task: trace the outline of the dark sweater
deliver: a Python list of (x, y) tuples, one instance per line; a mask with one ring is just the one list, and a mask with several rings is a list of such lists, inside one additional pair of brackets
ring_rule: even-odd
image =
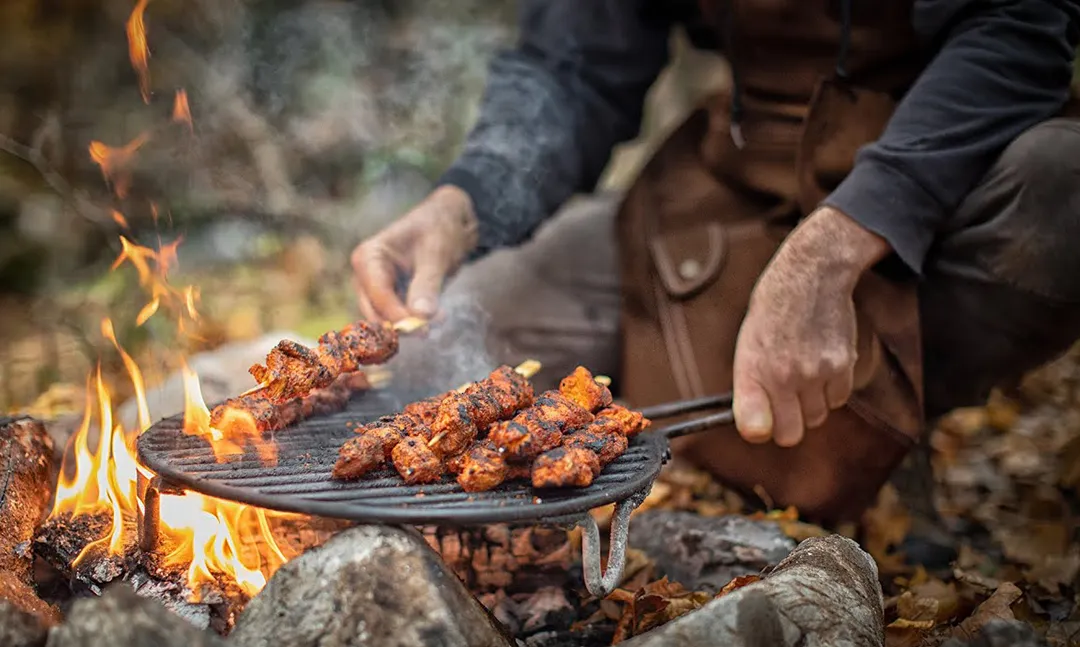
[[(616, 144), (635, 138), (639, 131), (645, 94), (668, 61), (669, 30), (676, 22), (687, 24), (692, 34), (701, 27), (694, 2), (684, 7), (675, 0), (525, 0), (520, 2), (519, 43), (493, 59), (478, 121), (470, 133), (460, 156), (440, 181), (461, 187), (472, 197), (480, 223), (479, 256), (495, 248), (521, 243), (573, 193), (593, 190)], [(825, 201), (886, 238), (907, 266), (919, 273), (935, 234), (1010, 141), (1030, 127), (1053, 116), (1066, 103), (1080, 31), (1080, 0), (915, 0), (913, 26), (933, 58), (904, 97), (880, 140), (860, 150), (853, 171)]]

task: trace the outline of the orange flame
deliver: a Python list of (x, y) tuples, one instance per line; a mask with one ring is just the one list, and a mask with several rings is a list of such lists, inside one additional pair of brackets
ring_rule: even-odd
[(120, 147), (111, 147), (99, 141), (92, 141), (89, 146), (89, 153), (92, 160), (101, 168), (103, 176), (106, 182), (120, 198), (126, 198), (129, 192), (131, 180), (129, 170), (130, 164), (136, 153), (150, 138), (149, 133), (143, 132), (132, 141)]
[[(87, 397), (82, 421), (65, 455), (51, 516), (107, 515), (110, 522), (108, 533), (88, 544), (73, 562), (80, 562), (96, 547), (102, 547), (110, 554), (123, 554), (128, 533), (143, 506), (137, 491), (138, 476), (153, 478), (153, 473), (136, 461), (135, 438), (151, 424), (145, 382), (137, 363), (119, 343), (111, 320), (104, 319), (100, 330), (120, 355), (132, 385), (138, 413), (138, 430), (127, 430), (115, 420), (111, 394), (102, 377), (100, 366), (87, 380)], [(231, 580), (250, 596), (256, 594), (287, 557), (274, 540), (267, 515), (291, 517), (187, 492), (181, 495), (163, 494), (160, 500), (160, 538), (167, 547), (166, 564), (186, 566), (188, 586), (197, 596), (203, 583)], [(193, 285), (178, 289), (168, 282), (168, 272), (176, 266), (179, 240), (150, 249), (121, 236), (122, 251), (111, 268), (115, 270), (127, 262), (135, 268), (141, 286), (150, 298), (135, 319), (140, 326), (159, 312), (173, 316), (181, 333), (185, 333), (185, 320), (197, 321), (199, 292)], [(184, 362), (185, 401), (185, 431), (209, 437), (216, 451), (238, 452), (241, 447), (229, 439), (255, 440), (263, 459), (276, 460), (276, 445), (263, 443), (255, 431), (254, 418), (236, 421), (227, 416), (224, 432), (212, 428), (197, 376)], [(88, 151), (117, 196), (124, 199), (130, 188), (129, 164), (139, 148), (150, 139), (147, 132), (121, 148), (113, 148), (94, 140)], [(149, 104), (150, 86), (144, 15), (149, 0), (138, 0), (126, 26), (131, 60), (137, 73), (143, 100)], [(192, 125), (186, 94), (182, 89), (174, 100), (173, 119)], [(113, 221), (127, 229), (127, 219), (118, 211), (112, 212)], [(158, 222), (158, 206), (150, 203), (154, 221)], [(91, 434), (97, 431), (97, 445), (91, 450)], [(253, 542), (263, 550), (242, 551)]]
[(145, 103), (149, 104), (150, 84), (148, 62), (150, 54), (145, 31), (144, 15), (149, 0), (139, 0), (132, 12), (126, 24), (126, 30), (129, 46), (129, 54), (131, 62), (138, 75), (141, 95)]
[(184, 380), (185, 394), (184, 433), (204, 438), (210, 443), (218, 462), (226, 462), (230, 456), (242, 454), (244, 444), (249, 441), (256, 450), (264, 464), (277, 465), (278, 455), (276, 443), (272, 440), (264, 440), (252, 414), (244, 410), (230, 407), (225, 409), (221, 418), (215, 426), (211, 424), (210, 413), (203, 398), (197, 374), (185, 362), (181, 369)]
[[(182, 495), (161, 495), (161, 534), (169, 550), (163, 561), (169, 566), (186, 566), (188, 586), (197, 597), (202, 584), (231, 580), (249, 595), (254, 595), (264, 586), (268, 577), (288, 559), (273, 537), (267, 515), (288, 516), (187, 492)], [(83, 419), (66, 454), (51, 516), (108, 515), (111, 524), (108, 533), (85, 546), (72, 564), (78, 564), (98, 549), (113, 555), (123, 555), (126, 548), (126, 529), (132, 528), (141, 504), (137, 496), (137, 479), (140, 472), (148, 478), (154, 475), (136, 461), (134, 446), (135, 433), (129, 433), (115, 421), (111, 393), (102, 379), (100, 366), (89, 380)], [(135, 394), (141, 431), (151, 424), (143, 376), (136, 362), (117, 341), (111, 320), (104, 319), (101, 326), (103, 335), (114, 345), (124, 363)], [(185, 381), (190, 390), (188, 418), (221, 437), (214, 446), (238, 448), (209, 426), (209, 414), (201, 401), (197, 375), (185, 366)], [(96, 408), (98, 436), (96, 448), (89, 448)], [(253, 542), (263, 548), (243, 554), (240, 547)]]
[(190, 132), (193, 131), (193, 124), (189, 105), (187, 95), (185, 90), (179, 89), (175, 96), (172, 117), (174, 122), (186, 124)]

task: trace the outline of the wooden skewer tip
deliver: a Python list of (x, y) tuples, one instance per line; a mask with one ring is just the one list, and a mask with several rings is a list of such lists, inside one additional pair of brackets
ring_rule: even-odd
[(530, 378), (536, 375), (542, 367), (542, 363), (534, 359), (528, 359), (517, 366), (514, 370), (521, 375), (527, 378)]
[(608, 387), (611, 385), (612, 381), (610, 377), (605, 375), (598, 375), (594, 377), (594, 381), (603, 386)]
[(430, 439), (427, 443), (428, 447), (433, 447), (448, 433), (444, 431), (437, 434)]
[(398, 321), (393, 324), (393, 328), (400, 333), (411, 333), (421, 329), (428, 325), (428, 321), (419, 317), (411, 316), (413, 317), (407, 317)]

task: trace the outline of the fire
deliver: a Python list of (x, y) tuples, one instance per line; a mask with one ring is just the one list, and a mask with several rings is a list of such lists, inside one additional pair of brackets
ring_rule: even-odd
[[(99, 366), (88, 378), (83, 419), (67, 450), (51, 516), (75, 518), (86, 515), (109, 519), (109, 530), (82, 550), (75, 563), (100, 550), (110, 555), (124, 555), (134, 547), (133, 527), (145, 507), (138, 493), (138, 477), (153, 478), (154, 474), (136, 461), (135, 438), (151, 425), (145, 382), (137, 361), (121, 346), (110, 319), (101, 322), (101, 333), (116, 350), (125, 368), (137, 406), (138, 429), (127, 429), (115, 418), (112, 394)], [(204, 584), (230, 582), (251, 596), (260, 591), (272, 573), (288, 559), (273, 537), (269, 516), (290, 516), (187, 492), (160, 495), (159, 543), (163, 565), (186, 570), (188, 586), (196, 597)], [(199, 290), (194, 286), (175, 287), (169, 280), (169, 272), (177, 266), (179, 239), (150, 248), (121, 235), (121, 250), (110, 271), (131, 265), (149, 299), (134, 319), (139, 327), (155, 316), (166, 316), (175, 321), (179, 335), (192, 339), (191, 322), (198, 322)], [(185, 391), (184, 431), (207, 438), (221, 461), (251, 441), (265, 461), (274, 462), (278, 458), (274, 441), (263, 441), (250, 414), (228, 413), (215, 429), (201, 394), (198, 375), (181, 359)], [(128, 168), (133, 157), (151, 136), (146, 132), (120, 148), (93, 141), (88, 152), (117, 197), (126, 198), (132, 184)], [(149, 54), (143, 17), (149, 0), (139, 0), (126, 23), (130, 54), (144, 100), (150, 103)], [(173, 120), (192, 126), (186, 91), (179, 90), (174, 99)], [(116, 209), (111, 216), (117, 224), (128, 230), (128, 219)], [(150, 207), (156, 225), (159, 207), (151, 202)]]
[(186, 124), (190, 132), (194, 129), (186, 92), (182, 89), (177, 91), (175, 96), (172, 117), (174, 122)]
[(144, 15), (149, 0), (139, 0), (127, 21), (126, 29), (129, 46), (129, 54), (132, 65), (138, 74), (140, 90), (144, 102), (149, 103), (150, 93), (149, 68), (148, 63), (150, 54), (145, 31)]
[(92, 141), (89, 146), (89, 153), (92, 160), (101, 168), (103, 176), (106, 182), (121, 199), (127, 197), (130, 187), (131, 180), (128, 171), (130, 164), (138, 150), (151, 139), (149, 133), (142, 133), (130, 142), (120, 147), (112, 147), (98, 141)]

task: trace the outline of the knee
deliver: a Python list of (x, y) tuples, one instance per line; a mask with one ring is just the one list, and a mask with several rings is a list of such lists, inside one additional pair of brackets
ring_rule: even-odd
[(1029, 225), (1038, 226), (1042, 224), (1052, 226), (1059, 235), (1074, 231), (1080, 235), (1080, 120), (1052, 119), (1030, 128), (1015, 139), (1005, 150), (998, 161), (998, 167), (1004, 177), (1011, 178), (1030, 216)]

